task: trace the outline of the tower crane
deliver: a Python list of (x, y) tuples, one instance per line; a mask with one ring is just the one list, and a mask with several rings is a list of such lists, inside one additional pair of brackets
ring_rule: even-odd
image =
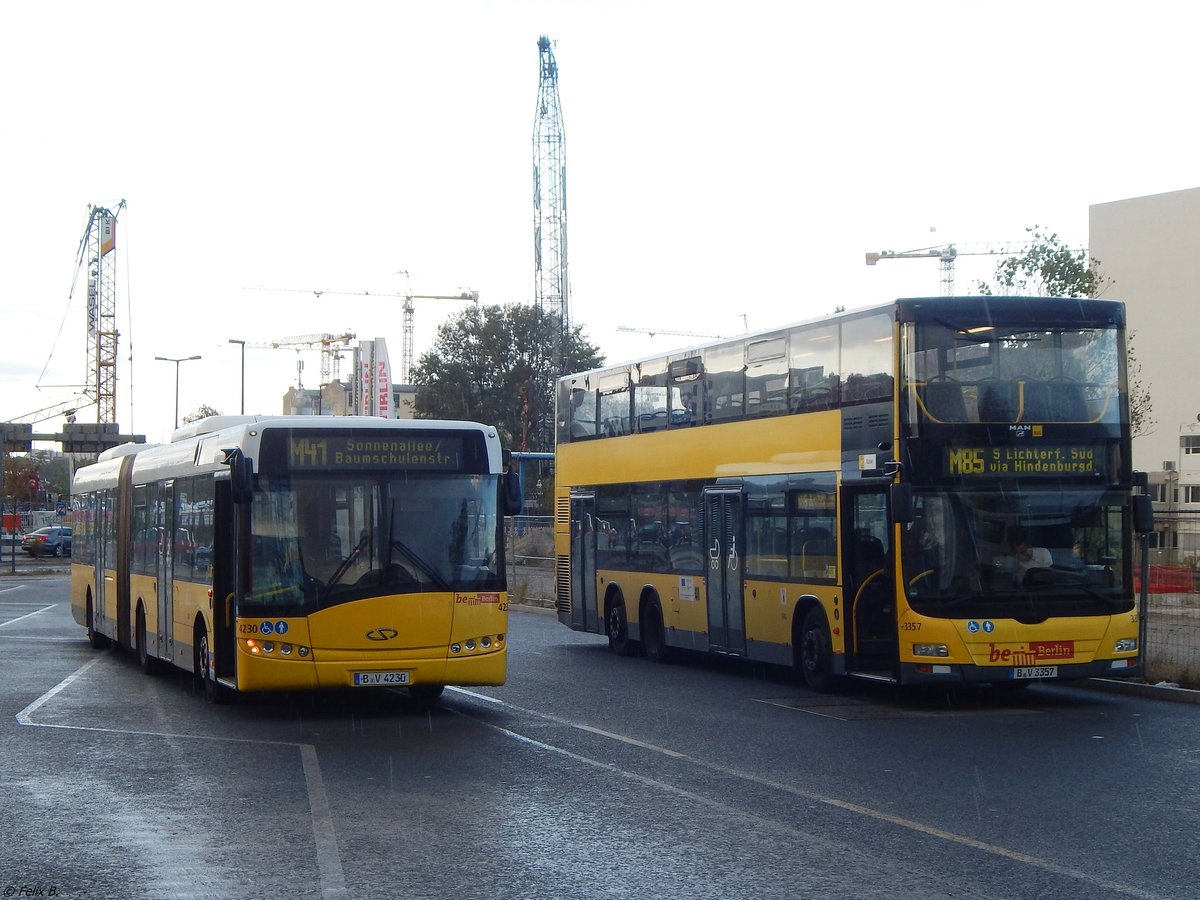
[[(421, 295), (407, 291), (403, 293), (395, 293), (364, 291), (344, 291), (319, 289), (256, 288), (254, 290), (266, 290), (299, 293), (311, 293), (319, 300), (322, 295), (327, 294), (338, 296), (358, 296), (402, 298), (402, 368), (400, 382), (406, 384), (414, 361), (414, 300), (455, 300), (479, 303), (479, 291), (462, 289), (456, 294)], [(397, 274), (409, 274), (403, 271)]]
[(555, 362), (560, 371), (565, 367), (564, 356), (571, 327), (569, 299), (565, 135), (558, 86), (558, 71), (550, 37), (543, 35), (538, 38), (540, 77), (533, 136), (535, 289), (535, 301), (539, 310), (557, 315), (561, 323)]
[(321, 352), (321, 386), (340, 379), (340, 350), (355, 339), (355, 334), (347, 332), (337, 335), (328, 333), (303, 335), (287, 337), (274, 341), (249, 343), (245, 346), (264, 349), (319, 348)]
[(89, 204), (89, 217), (77, 251), (75, 275), (69, 295), (73, 297), (80, 270), (87, 267), (87, 300), (86, 305), (88, 345), (87, 380), (83, 393), (97, 404), (97, 423), (116, 423), (116, 371), (119, 333), (116, 326), (116, 227), (118, 214), (125, 208), (125, 201), (121, 199), (114, 210)]
[(955, 263), (958, 256), (967, 255), (989, 255), (1016, 256), (1027, 251), (1031, 245), (1028, 241), (1013, 243), (983, 244), (970, 244), (961, 246), (950, 244), (897, 252), (897, 251), (866, 252), (866, 265), (874, 265), (882, 259), (926, 259), (935, 258), (939, 260), (941, 292), (944, 297), (954, 295)]
[(657, 335), (663, 335), (693, 337), (711, 339), (721, 339), (727, 337), (727, 335), (704, 333), (689, 331), (674, 330), (653, 328), (641, 328), (622, 325), (616, 328), (617, 331), (622, 332), (641, 333), (646, 334), (653, 338)]

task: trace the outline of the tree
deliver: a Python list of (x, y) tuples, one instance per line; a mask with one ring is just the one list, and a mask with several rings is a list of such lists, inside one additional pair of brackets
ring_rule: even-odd
[(208, 417), (221, 415), (221, 413), (213, 407), (207, 404), (202, 404), (194, 412), (183, 417), (182, 422), (185, 425), (200, 421)]
[(17, 456), (6, 453), (4, 468), (4, 494), (11, 501), (30, 503), (37, 499), (41, 491), (41, 480), (38, 461), (33, 455)]
[(561, 369), (557, 358), (561, 319), (530, 304), (471, 306), (439, 327), (433, 348), (420, 357), (410, 377), (417, 390), (414, 405), (417, 417), (480, 421), (497, 427), (505, 447), (521, 450), (551, 450), (553, 445), (554, 383), (561, 371), (579, 371), (597, 367), (604, 362), (597, 349), (584, 338), (578, 325), (566, 337), (566, 353)]
[[(993, 282), (979, 282), (978, 291), (986, 296), (996, 294), (1030, 296), (1098, 297), (1115, 284), (1102, 273), (1099, 260), (1090, 257), (1086, 249), (1071, 249), (1062, 242), (1056, 233), (1047, 233), (1038, 225), (1026, 229), (1032, 238), (1024, 255), (1004, 258), (997, 264)], [(1142, 381), (1141, 367), (1135, 356), (1134, 345), (1135, 331), (1127, 334), (1126, 372), (1130, 398), (1130, 415), (1132, 435), (1136, 437), (1152, 432), (1155, 423), (1149, 386)]]

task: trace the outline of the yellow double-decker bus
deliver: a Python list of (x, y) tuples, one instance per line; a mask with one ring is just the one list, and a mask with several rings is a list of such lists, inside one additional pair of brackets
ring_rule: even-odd
[(146, 672), (169, 666), (185, 669), (214, 701), (231, 691), (404, 687), (420, 702), (434, 702), (446, 685), (499, 685), (506, 679), (507, 603), (501, 522), (507, 507), (520, 501), (515, 475), (506, 473), (496, 429), (475, 423), (364, 418), (215, 416), (175, 431), (171, 444), (117, 446), (75, 473), (72, 491), (74, 535), (71, 582), (72, 613), (96, 648), (114, 643), (133, 650)]
[(1134, 534), (1152, 529), (1149, 497), (1135, 488), (1131, 469), (1124, 308), (1120, 302), (1085, 299), (964, 297), (905, 300), (565, 377), (557, 387), (556, 498), (557, 610), (561, 622), (575, 630), (605, 634), (616, 653), (643, 652), (654, 660), (684, 649), (794, 666), (813, 689), (826, 689), (841, 675), (910, 684), (980, 682), (1023, 684), (1036, 680), (1139, 674), (1139, 621), (1133, 586)]

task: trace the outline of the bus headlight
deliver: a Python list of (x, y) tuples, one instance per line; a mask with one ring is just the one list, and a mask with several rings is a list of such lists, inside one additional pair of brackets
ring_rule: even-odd
[(936, 657), (948, 657), (949, 655), (947, 646), (942, 644), (913, 644), (913, 656)]
[(1138, 648), (1138, 642), (1136, 638), (1125, 638), (1117, 641), (1115, 647), (1115, 652), (1121, 653), (1126, 652), (1136, 652)]
[(310, 651), (306, 646), (299, 646), (297, 651), (299, 656), (303, 658), (308, 658)]

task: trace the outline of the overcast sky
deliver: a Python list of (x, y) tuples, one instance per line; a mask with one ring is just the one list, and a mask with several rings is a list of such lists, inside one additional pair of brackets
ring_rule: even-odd
[[(613, 362), (686, 344), (689, 339), (618, 331), (619, 326), (731, 334), (793, 322), (897, 297), (938, 294), (938, 265), (931, 259), (863, 263), (866, 251), (1016, 241), (1035, 223), (1084, 245), (1089, 204), (1197, 187), (1194, 48), (1200, 15), (1192, 5), (1154, 2), (857, 3), (511, 2), (134, 3), (5, 3), (0, 11), (0, 134), (7, 212), (0, 219), (0, 420), (10, 420), (70, 397), (87, 366), (84, 280), (68, 300), (89, 205), (127, 204), (118, 224), (119, 417), (122, 429), (163, 441), (173, 425), (175, 367), (153, 357), (203, 356), (180, 367), (180, 415), (205, 404), (238, 413), (240, 357), (230, 337), (257, 343), (317, 332), (386, 338), (398, 369), (401, 339), (400, 299), (308, 295), (313, 289), (403, 293), (409, 285), (419, 295), (478, 290), (484, 304), (533, 301), (532, 138), (539, 77), (538, 36), (554, 39), (565, 125), (572, 318)], [(295, 352), (247, 348), (247, 412), (276, 412), (297, 375)], [(417, 300), (417, 356), (462, 303)], [(994, 258), (962, 257), (957, 272), (961, 292), (994, 269)], [(303, 352), (305, 387), (317, 386), (320, 364), (317, 352)]]

